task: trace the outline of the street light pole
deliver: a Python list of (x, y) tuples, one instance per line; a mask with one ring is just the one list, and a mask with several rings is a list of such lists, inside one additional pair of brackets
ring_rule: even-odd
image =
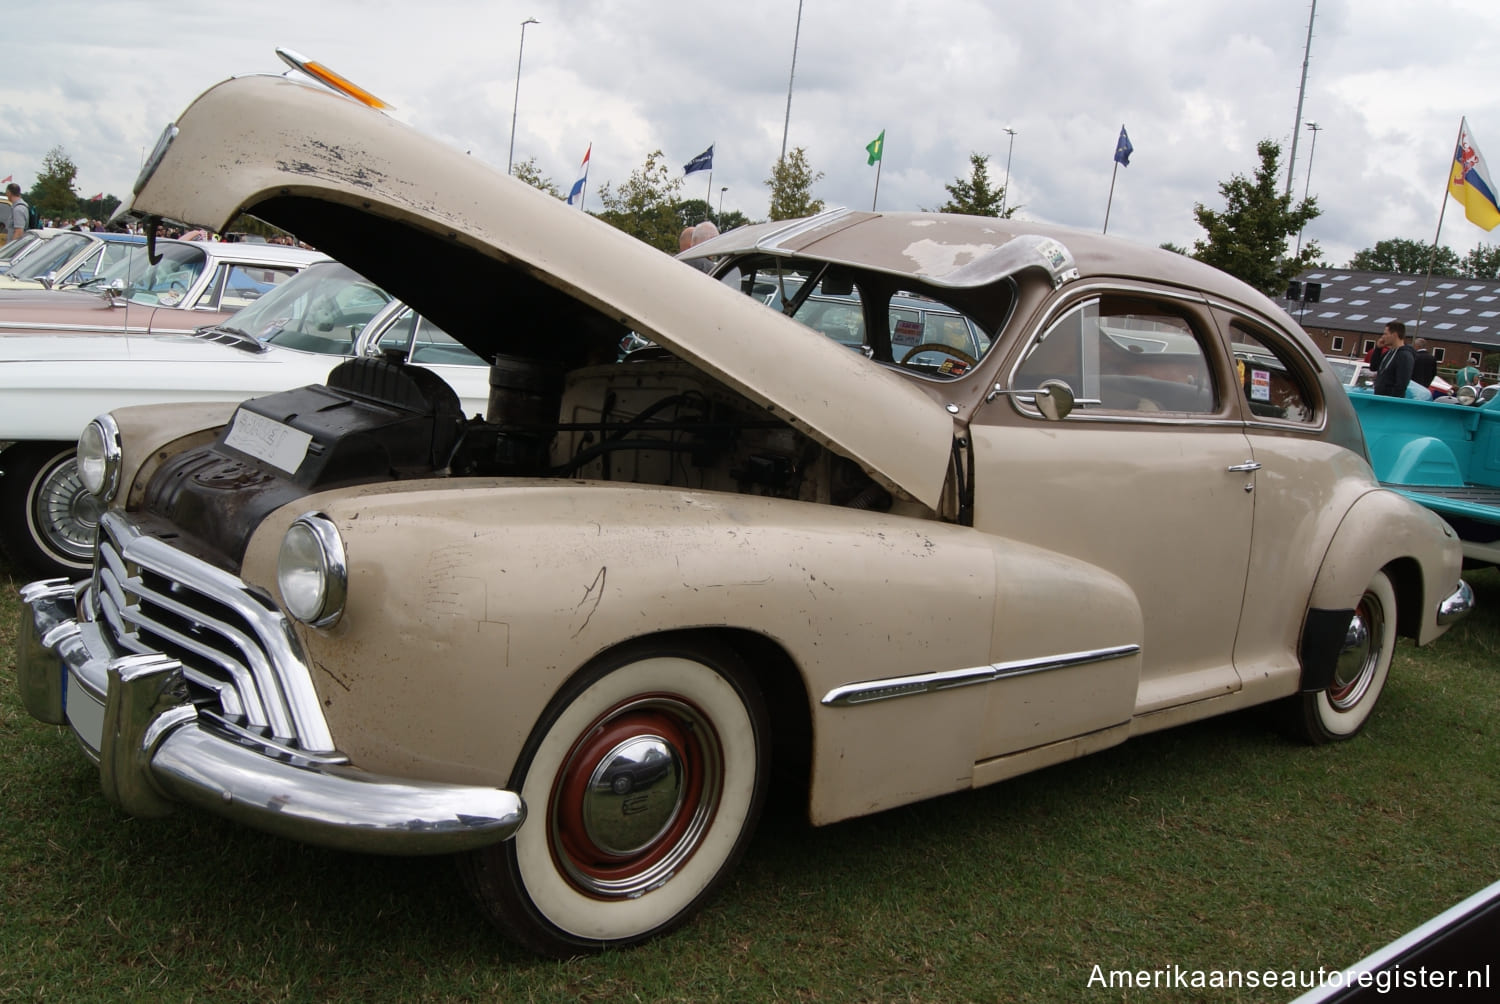
[(1004, 216), (1006, 203), (1008, 199), (1008, 190), (1011, 162), (1011, 156), (1013, 152), (1014, 138), (1017, 132), (1013, 128), (1007, 127), (1002, 130), (1009, 135), (1009, 142), (1006, 165), (1005, 175), (1005, 179), (1002, 190), (1002, 203), (1000, 212), (1002, 217)]
[(507, 174), (512, 173), (515, 132), (519, 97), (519, 87), (525, 36), (526, 25), (541, 23), (533, 18), (529, 18), (521, 23), (520, 43), (518, 53), (513, 112), (507, 166)]
[[(1310, 121), (1306, 123), (1306, 128), (1313, 133), (1309, 149), (1307, 175), (1304, 193), (1304, 203), (1307, 199), (1310, 189), (1310, 180), (1317, 133), (1323, 129), (1318, 123)], [(1302, 237), (1302, 229), (1300, 226), (1294, 256), (1299, 256)]]
[(719, 208), (718, 216), (720, 224), (722, 225), (723, 209), (723, 201), (724, 193), (727, 192), (727, 186), (723, 186), (720, 191)]
[(800, 22), (802, 14), (803, 1), (799, 0), (794, 39), (794, 44), (789, 79), (788, 94), (780, 159), (778, 163), (784, 163), (788, 134), (793, 85), (795, 76), (795, 67), (798, 44), (800, 39)]

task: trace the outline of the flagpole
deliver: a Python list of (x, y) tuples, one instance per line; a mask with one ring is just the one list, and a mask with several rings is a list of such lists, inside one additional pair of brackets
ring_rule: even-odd
[(1107, 230), (1108, 222), (1112, 205), (1112, 197), (1119, 166), (1118, 158), (1114, 164), (1114, 168), (1112, 174), (1111, 183), (1102, 233), (1107, 234)]
[(705, 201), (706, 203), (705, 220), (709, 219), (712, 213), (712, 169), (710, 169), (708, 177), (708, 184)]
[(1454, 144), (1454, 153), (1448, 163), (1439, 217), (1419, 304), (1417, 318), (1413, 326), (1413, 339), (1420, 330), (1423, 312), (1425, 311), (1425, 302), (1435, 261), (1442, 226), (1450, 193), (1453, 167), (1456, 159), (1458, 146), (1462, 139), (1465, 121), (1461, 116), (1460, 128)]
[(874, 195), (872, 198), (872, 212), (876, 210), (876, 203), (878, 200), (878, 190), (881, 170), (883, 166), (883, 142), (881, 147), (882, 157), (876, 162), (877, 170), (877, 175), (874, 190)]

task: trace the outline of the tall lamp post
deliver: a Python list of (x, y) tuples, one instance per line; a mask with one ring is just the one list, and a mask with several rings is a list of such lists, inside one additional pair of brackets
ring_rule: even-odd
[(1009, 135), (1009, 142), (1006, 165), (1005, 175), (1005, 179), (1002, 190), (1002, 203), (1000, 212), (1002, 217), (1004, 216), (1006, 203), (1008, 199), (1008, 187), (1011, 163), (1011, 156), (1013, 152), (1014, 138), (1017, 132), (1013, 128), (1007, 127), (1002, 130)]
[(722, 225), (723, 209), (723, 203), (724, 193), (727, 192), (727, 186), (722, 186), (720, 192), (719, 204), (718, 211), (719, 221)]
[(792, 93), (795, 76), (795, 67), (798, 44), (800, 39), (800, 25), (803, 3), (799, 0), (794, 38), (794, 44), (789, 79), (788, 94), (780, 159), (778, 163), (784, 162), (789, 126), (790, 111), (792, 99)]
[[(1307, 129), (1312, 132), (1312, 138), (1309, 149), (1307, 175), (1304, 193), (1304, 203), (1308, 197), (1310, 190), (1310, 181), (1316, 142), (1317, 133), (1323, 129), (1318, 123), (1310, 121), (1305, 124)], [(1302, 239), (1302, 227), (1299, 230), (1294, 257), (1300, 256), (1300, 247)]]
[(518, 106), (520, 78), (526, 28), (530, 24), (541, 23), (533, 18), (529, 18), (521, 23), (520, 43), (518, 53), (513, 112), (507, 166), (507, 174), (512, 173), (515, 131)]

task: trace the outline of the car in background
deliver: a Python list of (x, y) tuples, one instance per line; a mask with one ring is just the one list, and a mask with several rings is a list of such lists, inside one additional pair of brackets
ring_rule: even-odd
[[(428, 367), (366, 356), (339, 364), (322, 383), (240, 403), (125, 407), (88, 424), (79, 440), (79, 474), (102, 512), (89, 581), (28, 584), (15, 673), (29, 714), (67, 727), (98, 766), (105, 797), (137, 817), (188, 806), (302, 841), (391, 854), (462, 852), (460, 871), (484, 914), (518, 943), (559, 958), (640, 943), (684, 923), (722, 887), (748, 844), (769, 791), (800, 798), (817, 826), (991, 783), (1114, 746), (1136, 735), (1268, 703), (1309, 743), (1350, 739), (1375, 713), (1399, 635), (1427, 644), (1472, 606), (1457, 542), (1436, 517), (1374, 482), (1351, 404), (1306, 336), (1273, 301), (1224, 273), (1172, 252), (1017, 219), (846, 211), (738, 228), (687, 252), (717, 259), (717, 280), (373, 109), (282, 76), (241, 76), (211, 88), (169, 126), (126, 212), (219, 228), (242, 211), (309, 240), (422, 313), (489, 364), (489, 408), (475, 419)], [(857, 311), (864, 340), (851, 351), (744, 294), (763, 276), (787, 275)], [(971, 321), (985, 343), (915, 351), (899, 322), (913, 293)], [(1277, 359), (1245, 390), (1233, 345)], [(630, 331), (654, 342), (652, 353), (618, 353)], [(214, 839), (172, 826), (159, 839)]]
[(16, 263), (0, 275), (0, 289), (54, 288), (61, 285), (78, 284), (92, 279), (123, 261), (134, 247), (144, 250), (145, 238), (140, 235), (105, 233), (63, 232), (47, 243), (44, 248)]
[(390, 352), (427, 365), (457, 391), (466, 411), (484, 412), (489, 395), (485, 363), (444, 332), (344, 266), (324, 260), (279, 285), (227, 320), (185, 336), (13, 334), (0, 339), (0, 464), (0, 545), (19, 567), (35, 575), (81, 576), (89, 566), (99, 511), (80, 483), (75, 455), (78, 433), (98, 414), (119, 407), (180, 401), (236, 401), (323, 380), (341, 358)]
[(222, 321), (315, 261), (327, 260), (327, 255), (282, 245), (160, 240), (154, 243), (160, 260), (150, 263), (146, 246), (132, 246), (125, 256), (88, 281), (67, 289), (0, 289), (0, 338), (15, 334), (190, 334), (201, 326)]
[(1362, 358), (1325, 357), (1326, 362), (1341, 384), (1349, 388), (1365, 386), (1373, 382), (1374, 373)]
[(34, 228), (26, 231), (21, 238), (9, 241), (0, 246), (0, 274), (17, 262), (21, 257), (34, 251), (49, 239), (62, 231), (55, 228)]

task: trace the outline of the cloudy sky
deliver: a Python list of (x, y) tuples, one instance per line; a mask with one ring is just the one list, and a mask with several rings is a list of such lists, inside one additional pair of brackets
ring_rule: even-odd
[[(163, 127), (202, 89), (231, 74), (281, 71), (276, 45), (316, 58), (397, 106), (396, 116), (504, 169), (507, 159), (521, 22), (528, 17), (514, 141), (516, 162), (529, 159), (566, 190), (591, 142), (590, 202), (599, 183), (621, 183), (655, 149), (680, 166), (715, 142), (714, 172), (687, 177), (683, 191), (763, 219), (769, 202), (765, 181), (781, 149), (798, 0), (727, 4), (680, 0), (427, 0), (425, 4), (364, 2), (54, 0), (26, 8), (27, 50), (0, 68), (0, 171), (30, 187), (48, 150), (60, 145), (78, 166), (77, 191), (127, 195), (143, 156)], [(1145, 243), (1189, 244), (1202, 235), (1191, 215), (1197, 201), (1219, 208), (1218, 183), (1256, 168), (1256, 141), (1270, 137), (1290, 152), (1311, 0), (1054, 0), (1046, 4), (980, 0), (803, 0), (787, 147), (802, 146), (821, 178), (813, 193), (831, 205), (870, 206), (876, 179), (864, 146), (885, 129), (879, 208), (935, 208), (947, 198), (942, 185), (967, 172), (970, 151), (990, 154), (992, 177), (1002, 181), (1010, 153), (1010, 201), (1023, 217), (1091, 229), (1103, 225), (1118, 130), (1125, 124), (1136, 152), (1116, 180), (1109, 232)], [(1323, 126), (1317, 137), (1301, 127), (1293, 189), (1317, 196), (1324, 213), (1308, 230), (1334, 265), (1385, 237), (1432, 240), (1461, 115), (1500, 172), (1500, 4), (1487, 0), (1318, 0), (1302, 119)], [(1442, 240), (1460, 251), (1498, 239), (1448, 212)]]

